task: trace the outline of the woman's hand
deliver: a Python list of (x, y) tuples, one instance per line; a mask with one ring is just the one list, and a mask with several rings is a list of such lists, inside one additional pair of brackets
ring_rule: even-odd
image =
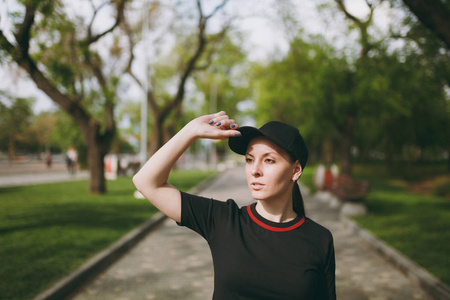
[(224, 111), (222, 111), (212, 115), (205, 115), (197, 118), (193, 120), (186, 125), (186, 129), (192, 134), (194, 138), (224, 139), (228, 139), (230, 137), (239, 136), (240, 132), (236, 130), (238, 126), (233, 119), (230, 119)]

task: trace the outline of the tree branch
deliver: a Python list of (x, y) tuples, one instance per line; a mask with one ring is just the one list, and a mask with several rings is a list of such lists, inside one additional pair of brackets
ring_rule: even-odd
[(17, 42), (20, 47), (18, 48), (22, 51), (20, 51), (20, 55), (25, 56), (27, 55), (29, 47), (29, 43), (30, 35), (31, 28), (34, 22), (36, 11), (31, 5), (27, 4), (24, 19), (16, 34), (14, 34)]
[[(227, 24), (227, 25), (223, 27), (221, 31), (213, 36), (214, 37), (210, 39), (205, 43), (209, 44), (213, 43), (217, 43), (223, 39), (228, 31), (230, 27), (230, 23)], [(214, 53), (214, 50), (211, 50), (206, 53), (206, 62), (200, 66), (195, 66), (195, 70), (204, 70), (208, 68), (211, 65), (212, 61), (212, 57)]]
[(358, 24), (361, 24), (362, 22), (361, 20), (357, 18), (353, 15), (349, 13), (344, 3), (343, 4), (343, 0), (335, 0), (341, 10), (346, 16), (348, 18), (354, 22)]
[(91, 118), (87, 111), (82, 108), (75, 100), (60, 92), (57, 88), (38, 68), (36, 64), (28, 54), (31, 28), (33, 24), (36, 11), (30, 6), (26, 6), (26, 11), (24, 19), (16, 34), (14, 34), (17, 42), (16, 46), (11, 44), (0, 31), (0, 43), (3, 49), (5, 49), (17, 64), (27, 72), (38, 88), (44, 92), (64, 110), (75, 117), (74, 119), (78, 121), (80, 128), (87, 130), (87, 125)]
[(93, 11), (93, 15), (91, 20), (88, 26), (87, 32), (88, 36), (88, 40), (90, 40), (92, 37), (92, 26), (94, 22), (98, 12), (99, 12), (101, 8), (108, 4), (108, 1), (103, 2), (98, 8), (96, 8), (92, 0), (90, 0)]
[(15, 48), (4, 35), (2, 30), (0, 28), (0, 49), (4, 50), (5, 51), (12, 57), (14, 57), (14, 52)]
[[(205, 36), (205, 31), (208, 20), (212, 17), (227, 4), (228, 0), (225, 0), (214, 9), (208, 16), (204, 16), (200, 0), (197, 0), (197, 7), (199, 15), (197, 42), (197, 48), (196, 50), (189, 60), (184, 71), (181, 76), (176, 95), (175, 96), (172, 101), (168, 102), (161, 110), (161, 115), (162, 119), (169, 114), (170, 111), (180, 105), (184, 97), (185, 89), (186, 82), (192, 72), (196, 70), (196, 64), (203, 53), (208, 42)], [(220, 33), (224, 35), (228, 29), (229, 25)]]
[(178, 85), (177, 93), (174, 98), (163, 107), (160, 114), (164, 117), (175, 107), (181, 102), (184, 96), (185, 90), (185, 85), (188, 78), (192, 72), (194, 71), (196, 62), (198, 61), (205, 48), (207, 42), (205, 36), (205, 31), (207, 20), (203, 17), (201, 9), (200, 1), (197, 1), (199, 5), (198, 4), (199, 15), (200, 13), (199, 20), (198, 30), (199, 28), (198, 37), (198, 42), (196, 50), (189, 60), (184, 71), (181, 76), (180, 81)]
[[(349, 13), (342, 0), (335, 0), (338, 5), (340, 9), (346, 16), (348, 18), (352, 21), (359, 27), (360, 33), (360, 41), (361, 45), (360, 60), (366, 60), (367, 56), (370, 49), (369, 37), (367, 29), (372, 21), (373, 15), (376, 5), (375, 6), (366, 0), (367, 5), (369, 6), (370, 12), (368, 17), (366, 21), (362, 21), (353, 15)], [(381, 0), (380, 3), (383, 1)]]
[(224, 0), (222, 3), (215, 7), (215, 8), (209, 15), (205, 17), (205, 19), (209, 19), (215, 15), (219, 10), (223, 9), (223, 8), (227, 3), (230, 0)]
[(92, 21), (91, 19), (91, 23), (89, 26), (88, 36), (84, 42), (87, 46), (97, 41), (101, 38), (107, 34), (111, 32), (120, 24), (123, 19), (124, 15), (124, 11), (125, 5), (126, 0), (121, 0), (117, 5), (117, 13), (115, 22), (110, 28), (99, 34), (94, 36), (90, 36), (92, 35), (90, 28), (94, 20), (96, 13), (95, 11)]

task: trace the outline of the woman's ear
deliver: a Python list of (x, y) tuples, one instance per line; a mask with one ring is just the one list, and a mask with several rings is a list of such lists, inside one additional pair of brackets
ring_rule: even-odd
[(302, 168), (298, 160), (294, 163), (294, 172), (292, 176), (292, 180), (295, 181), (297, 181), (300, 177), (302, 173)]

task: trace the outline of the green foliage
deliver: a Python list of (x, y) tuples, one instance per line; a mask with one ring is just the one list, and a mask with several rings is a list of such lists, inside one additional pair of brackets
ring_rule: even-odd
[(337, 139), (339, 135), (339, 130), (344, 124), (346, 115), (352, 108), (353, 100), (350, 96), (352, 79), (347, 62), (336, 57), (331, 48), (318, 38), (314, 38), (309, 42), (300, 36), (291, 43), (291, 50), (285, 58), (280, 61), (272, 61), (266, 66), (256, 69), (255, 75), (257, 99), (257, 120), (259, 124), (272, 120), (278, 120), (286, 122), (298, 127), (306, 139), (310, 148), (321, 147), (324, 135)]
[[(309, 165), (303, 171), (299, 182), (301, 186), (303, 185), (308, 189), (311, 194), (315, 194), (316, 190), (314, 183), (314, 173), (317, 167), (316, 165), (311, 165), (307, 164)], [(302, 194), (304, 193), (301, 187)]]
[(35, 28), (36, 32), (35, 34), (38, 41), (38, 49), (40, 50), (33, 53), (33, 58), (44, 66), (47, 73), (51, 79), (69, 93), (69, 95), (76, 95), (77, 91), (73, 85), (79, 80), (81, 75), (88, 76), (86, 72), (82, 72), (83, 69), (81, 59), (79, 56), (80, 51), (77, 39), (77, 31), (80, 25), (74, 22), (64, 13), (60, 11), (52, 12), (52, 17), (42, 18)]
[(17, 1), (20, 2), (28, 6), (28, 5), (40, 12), (45, 16), (49, 16), (50, 15), (57, 9), (61, 6), (61, 1), (59, 0), (21, 0)]
[(289, 53), (282, 60), (269, 62), (266, 66), (257, 66), (254, 73), (256, 89), (256, 116), (259, 124), (272, 120), (282, 120), (298, 127), (306, 138), (312, 157), (320, 157), (325, 140), (331, 140), (334, 144), (334, 149), (339, 149), (344, 132), (348, 116), (355, 116), (355, 127), (353, 144), (357, 150), (354, 155), (363, 161), (371, 159), (374, 152), (384, 153), (386, 161), (393, 166), (403, 161), (414, 162), (420, 159), (426, 159), (425, 153), (440, 153), (449, 147), (450, 136), (445, 128), (450, 128), (449, 106), (444, 89), (442, 74), (430, 68), (430, 64), (413, 53), (397, 52), (389, 52), (380, 42), (371, 51), (371, 59), (350, 63), (336, 54), (331, 47), (318, 38), (306, 38), (301, 35), (292, 41)]
[(87, 147), (82, 135), (80, 128), (76, 126), (73, 120), (66, 114), (62, 112), (57, 112), (54, 114), (56, 117), (56, 127), (52, 131), (50, 136), (50, 140), (53, 145), (62, 152), (65, 153), (71, 145), (75, 147), (78, 153), (78, 160), (82, 167), (87, 167)]
[[(360, 120), (367, 123), (376, 124), (377, 132), (370, 131), (370, 127), (358, 126), (356, 132), (357, 140), (363, 149), (376, 148), (384, 151), (383, 147), (391, 147), (391, 161), (405, 160), (410, 161), (417, 160), (420, 156), (415, 157), (405, 154), (409, 146), (424, 150), (437, 146), (444, 148), (448, 147), (447, 133), (441, 129), (450, 126), (448, 110), (448, 106), (441, 81), (435, 72), (430, 72), (429, 66), (417, 61), (417, 57), (413, 55), (403, 57), (398, 53), (388, 54), (381, 50), (377, 56), (372, 58), (357, 74), (360, 84), (357, 89), (360, 99), (364, 99), (371, 104), (361, 111)], [(368, 133), (374, 132), (370, 139), (366, 138)]]
[[(95, 43), (88, 42), (89, 38), (99, 32), (99, 28), (93, 27), (88, 28), (91, 16), (88, 11), (87, 14), (71, 16), (65, 12), (70, 4), (65, 4), (60, 1), (52, 1), (28, 0), (21, 3), (35, 7), (37, 14), (31, 35), (30, 43), (37, 46), (30, 48), (30, 55), (37, 62), (40, 69), (50, 81), (60, 92), (73, 99), (97, 119), (103, 122), (107, 113), (106, 106), (115, 104), (116, 92), (119, 85), (120, 77), (124, 72), (121, 68), (113, 68), (109, 73), (106, 69), (114, 65), (118, 58), (113, 55), (109, 56), (107, 52), (98, 50), (109, 45), (107, 41), (99, 41)], [(13, 21), (18, 26), (23, 21), (23, 7), (10, 14), (19, 14)], [(110, 34), (113, 39), (117, 39), (121, 36), (121, 32), (116, 31)], [(102, 4), (103, 9), (108, 8)]]
[(36, 147), (41, 151), (43, 151), (46, 149), (51, 149), (55, 151), (62, 150), (55, 141), (52, 140), (52, 136), (53, 132), (57, 129), (58, 121), (58, 116), (56, 113), (48, 112), (43, 112), (34, 116), (32, 124), (30, 129), (32, 134), (35, 138)]
[[(218, 111), (224, 110), (231, 116), (238, 117), (237, 103), (248, 99), (250, 95), (250, 86), (246, 81), (244, 70), (246, 56), (238, 45), (240, 36), (236, 36), (234, 41), (229, 36), (225, 36), (219, 43), (208, 44), (208, 48), (215, 48), (207, 50), (213, 55), (207, 57), (209, 61), (202, 60), (199, 65), (205, 64), (209, 67), (203, 72), (197, 72), (194, 76), (196, 86), (198, 91), (202, 93), (205, 97), (201, 108), (197, 107), (194, 111), (198, 114), (199, 112), (203, 114), (213, 113), (211, 109)], [(188, 99), (191, 101), (199, 99)]]
[(8, 151), (11, 158), (15, 156), (17, 150), (23, 150), (33, 145), (33, 136), (31, 133), (30, 128), (33, 116), (32, 105), (35, 99), (25, 98), (16, 98), (3, 92), (0, 92), (0, 150), (4, 151)]
[[(119, 129), (121, 134), (130, 135), (136, 138), (140, 135), (140, 122), (141, 104), (142, 98), (140, 102), (134, 101), (124, 101), (118, 108), (118, 124), (122, 124)], [(123, 126), (127, 125), (127, 127)], [(150, 122), (150, 117), (149, 120)]]

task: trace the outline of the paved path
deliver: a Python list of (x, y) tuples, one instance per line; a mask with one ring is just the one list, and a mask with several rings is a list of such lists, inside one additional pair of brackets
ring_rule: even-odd
[(89, 177), (89, 171), (84, 170), (82, 171), (78, 171), (74, 174), (69, 174), (64, 163), (55, 163), (51, 168), (47, 168), (43, 162), (23, 162), (15, 163), (10, 165), (5, 161), (0, 161), (0, 187), (9, 187), (25, 185), (40, 184), (58, 182), (88, 179)]
[[(179, 227), (171, 220), (167, 220), (158, 229), (151, 233), (126, 255), (81, 290), (73, 299), (80, 300), (94, 299), (96, 300), (173, 299), (194, 300), (211, 299), (213, 288), (213, 271), (209, 248), (204, 240), (195, 233), (185, 228)], [(334, 235), (337, 261), (336, 278), (338, 299), (345, 300), (405, 300), (418, 299), (431, 300), (421, 289), (376, 253), (362, 240), (353, 234), (340, 222), (337, 214), (313, 197), (304, 195), (308, 216), (331, 230)], [(246, 186), (242, 168), (227, 170), (209, 187), (199, 194), (224, 200), (232, 197), (241, 205), (247, 204), (251, 198)]]

